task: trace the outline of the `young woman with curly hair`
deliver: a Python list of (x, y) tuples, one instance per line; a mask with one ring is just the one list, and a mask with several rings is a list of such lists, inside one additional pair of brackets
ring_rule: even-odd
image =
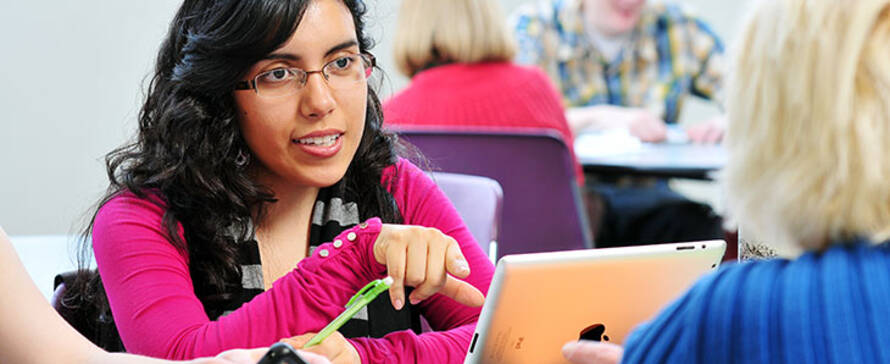
[[(462, 362), (494, 269), (446, 198), (426, 174), (396, 154), (394, 137), (381, 130), (380, 102), (367, 81), (374, 67), (370, 40), (364, 35), (364, 4), (358, 0), (186, 0), (172, 21), (139, 117), (139, 130), (135, 142), (112, 152), (107, 159), (111, 185), (88, 229), (101, 278), (72, 290), (83, 298), (99, 303), (102, 314), (105, 295), (112, 318), (127, 351), (175, 359), (211, 355), (230, 348), (266, 346), (286, 337), (301, 343), (340, 313), (350, 296), (371, 280), (389, 275), (395, 278), (393, 286), (315, 350), (336, 362)], [(434, 331), (421, 334), (420, 315), (426, 319)]]

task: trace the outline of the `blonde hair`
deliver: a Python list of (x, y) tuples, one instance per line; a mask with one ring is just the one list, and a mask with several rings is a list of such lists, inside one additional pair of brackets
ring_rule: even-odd
[(502, 10), (496, 0), (403, 0), (400, 10), (394, 47), (395, 61), (400, 72), (410, 77), (432, 64), (448, 62), (470, 63), (488, 61), (511, 61), (518, 50), (511, 32), (507, 29)]
[(732, 217), (738, 222), (743, 233), (778, 246), (793, 249), (822, 250), (834, 240), (860, 236), (878, 242), (890, 238), (890, 6), (890, 0), (763, 0), (755, 7), (735, 49), (736, 57), (727, 92), (729, 124), (727, 143), (729, 158), (725, 172), (727, 200)]

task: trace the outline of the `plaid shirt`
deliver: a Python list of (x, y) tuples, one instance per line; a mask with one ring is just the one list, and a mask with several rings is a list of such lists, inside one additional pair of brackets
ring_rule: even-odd
[(561, 91), (566, 106), (573, 107), (603, 104), (645, 108), (661, 116), (668, 124), (678, 121), (684, 95), (689, 94), (712, 100), (717, 99), (722, 84), (723, 64), (723, 45), (706, 23), (690, 14), (678, 5), (660, 2), (644, 5), (639, 22), (632, 32), (629, 45), (624, 47), (614, 61), (607, 62), (586, 35), (581, 0), (544, 0), (537, 3), (525, 5), (512, 17), (520, 48), (518, 59), (520, 63), (533, 64), (543, 68)]

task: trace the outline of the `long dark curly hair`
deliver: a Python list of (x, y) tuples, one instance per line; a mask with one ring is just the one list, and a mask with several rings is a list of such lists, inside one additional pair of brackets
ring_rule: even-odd
[[(274, 194), (249, 177), (248, 170), (241, 165), (249, 149), (240, 131), (233, 90), (252, 65), (282, 45), (295, 31), (310, 0), (185, 0), (172, 22), (160, 50), (139, 117), (139, 129), (134, 141), (110, 152), (105, 158), (110, 185), (95, 211), (120, 193), (129, 192), (144, 198), (151, 194), (160, 195), (165, 207), (163, 222), (169, 242), (189, 255), (192, 280), (203, 282), (208, 292), (195, 292), (202, 301), (230, 299), (226, 295), (241, 286), (237, 243), (251, 238), (250, 226), (263, 216), (264, 205), (275, 202)], [(363, 219), (378, 216), (386, 222), (401, 223), (401, 215), (392, 196), (380, 182), (383, 169), (396, 163), (395, 137), (381, 130), (382, 116), (380, 102), (374, 90), (369, 86), (364, 133), (355, 156), (344, 177), (346, 198), (357, 202)], [(99, 324), (109, 323), (110, 313), (101, 280), (96, 273), (86, 270), (83, 257), (92, 251), (90, 240), (96, 212), (83, 232), (81, 270), (62, 301), (69, 307), (81, 310), (78, 316), (100, 317)], [(374, 44), (364, 33), (365, 4), (360, 0), (341, 0), (352, 13), (360, 51), (367, 52)], [(105, 335), (87, 323), (86, 328), (77, 327), (86, 336), (100, 342)], [(183, 225), (186, 244), (177, 232), (177, 224)], [(110, 350), (120, 349), (106, 343), (99, 343)]]

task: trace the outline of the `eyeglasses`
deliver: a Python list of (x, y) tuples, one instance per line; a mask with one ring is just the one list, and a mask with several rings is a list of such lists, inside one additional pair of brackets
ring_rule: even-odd
[(321, 70), (308, 71), (298, 68), (278, 68), (258, 74), (254, 79), (240, 82), (235, 86), (235, 90), (254, 90), (258, 95), (266, 97), (278, 97), (291, 95), (296, 93), (305, 86), (310, 75), (314, 73), (320, 73), (330, 88), (341, 90), (348, 89), (368, 79), (375, 65), (375, 58), (369, 54), (354, 54), (339, 57), (325, 64)]

